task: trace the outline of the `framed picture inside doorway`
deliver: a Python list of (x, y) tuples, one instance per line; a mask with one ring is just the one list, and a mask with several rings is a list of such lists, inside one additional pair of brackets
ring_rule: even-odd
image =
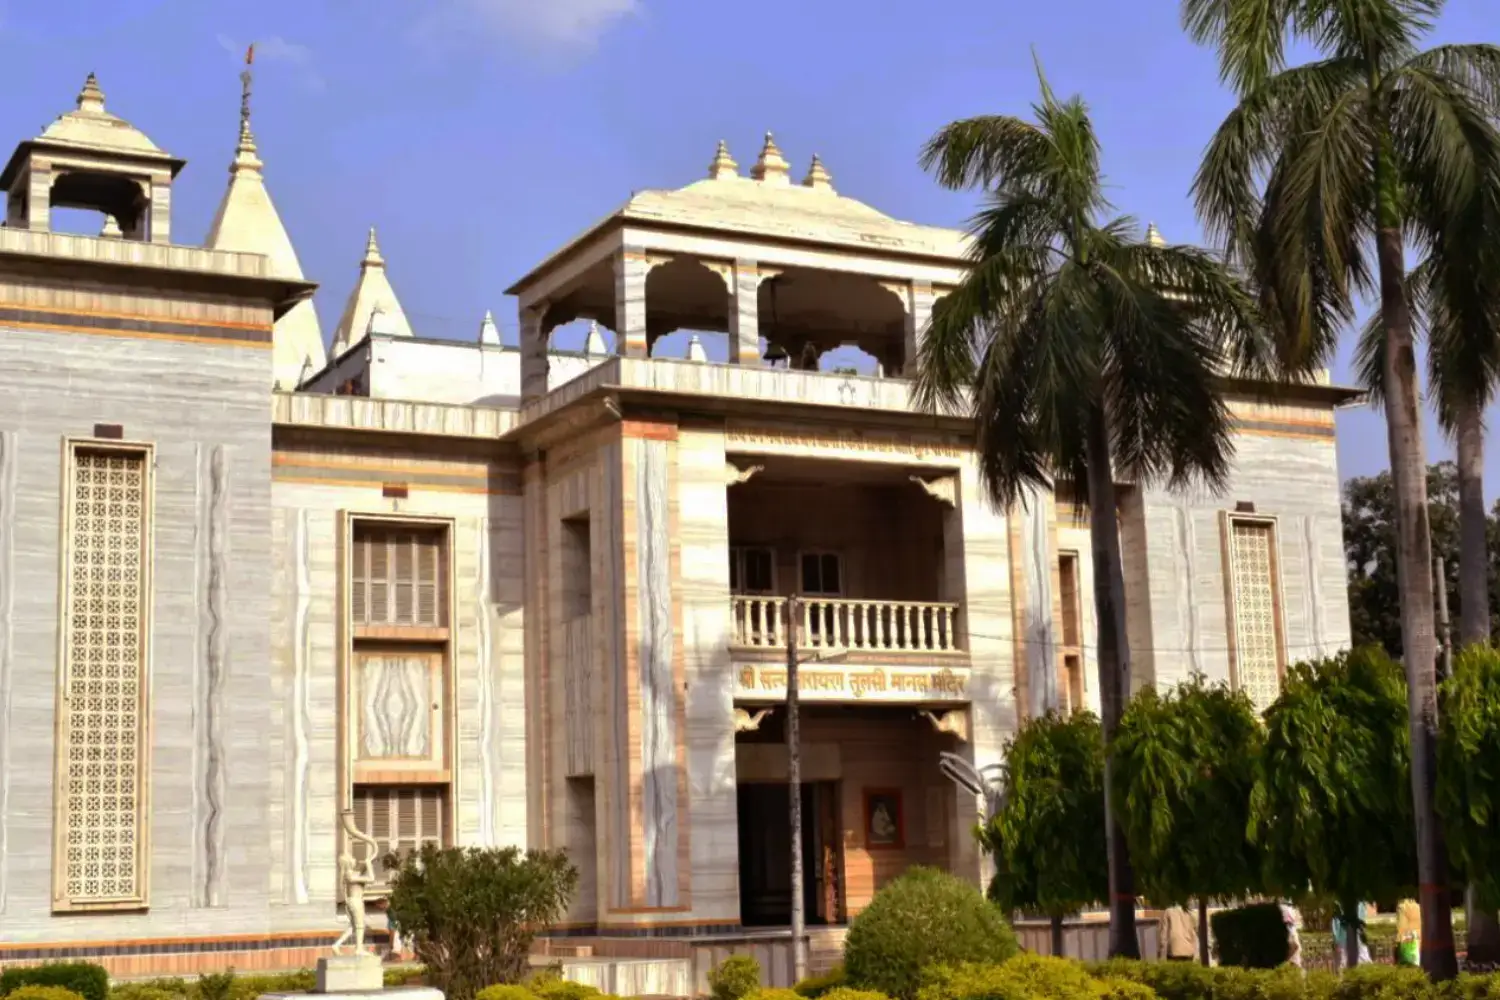
[(900, 789), (882, 788), (867, 788), (864, 792), (864, 815), (865, 845), (868, 850), (888, 850), (904, 848), (904, 823), (902, 793)]

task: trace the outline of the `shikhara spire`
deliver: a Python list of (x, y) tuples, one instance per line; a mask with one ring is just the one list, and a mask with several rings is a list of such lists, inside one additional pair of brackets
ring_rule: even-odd
[(372, 333), (409, 338), (414, 334), (386, 273), (386, 263), (379, 246), (375, 228), (370, 227), (357, 281), (349, 297), (334, 336), (333, 353), (336, 357)]

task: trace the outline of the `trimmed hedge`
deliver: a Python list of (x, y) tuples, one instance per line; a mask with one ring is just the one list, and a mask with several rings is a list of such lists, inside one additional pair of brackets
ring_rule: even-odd
[(30, 967), (13, 967), (0, 972), (0, 997), (7, 997), (25, 986), (44, 986), (61, 987), (87, 1000), (109, 1000), (109, 977), (103, 966), (88, 962), (59, 962)]
[(808, 1000), (818, 1000), (829, 992), (846, 984), (846, 974), (843, 964), (839, 964), (823, 975), (817, 976), (811, 976), (795, 984), (793, 988), (796, 993)]
[(24, 985), (5, 995), (16, 1000), (82, 1000), (80, 994), (66, 988), (57, 986), (35, 985)]
[(998, 907), (967, 882), (934, 868), (914, 867), (882, 888), (851, 924), (843, 947), (848, 986), (877, 991), (899, 1000), (913, 1000), (925, 968), (944, 964), (1001, 962), (1017, 953), (1016, 939)]
[(761, 966), (754, 957), (746, 955), (730, 955), (710, 971), (707, 978), (713, 1000), (741, 1000), (761, 987)]
[(1285, 963), (1289, 956), (1289, 935), (1279, 905), (1272, 903), (1262, 903), (1216, 912), (1211, 919), (1213, 936), (1220, 965), (1265, 969), (1275, 968)]

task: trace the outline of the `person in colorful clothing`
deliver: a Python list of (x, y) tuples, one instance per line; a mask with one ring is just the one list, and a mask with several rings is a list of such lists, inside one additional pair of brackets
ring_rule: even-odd
[(1420, 906), (1414, 899), (1401, 900), (1397, 907), (1397, 939), (1395, 956), (1397, 964), (1415, 966), (1419, 964), (1420, 956)]

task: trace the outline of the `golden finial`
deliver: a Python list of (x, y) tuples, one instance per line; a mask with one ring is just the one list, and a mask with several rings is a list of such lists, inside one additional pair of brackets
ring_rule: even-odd
[(731, 156), (724, 140), (719, 140), (716, 152), (709, 169), (709, 177), (716, 180), (739, 177), (738, 172), (738, 164)]
[(751, 172), (752, 178), (763, 182), (784, 183), (788, 182), (789, 165), (774, 141), (772, 133), (768, 131), (765, 135), (765, 141), (759, 157)]
[(372, 226), (369, 230), (365, 252), (361, 265), (368, 266), (383, 266), (384, 262), (377, 240), (376, 229)]
[(814, 154), (807, 174), (802, 185), (811, 189), (832, 191), (831, 175), (826, 169), (818, 155)]
[(1148, 245), (1155, 247), (1161, 247), (1166, 246), (1166, 242), (1162, 235), (1153, 222), (1148, 224), (1145, 236), (1145, 240)]

